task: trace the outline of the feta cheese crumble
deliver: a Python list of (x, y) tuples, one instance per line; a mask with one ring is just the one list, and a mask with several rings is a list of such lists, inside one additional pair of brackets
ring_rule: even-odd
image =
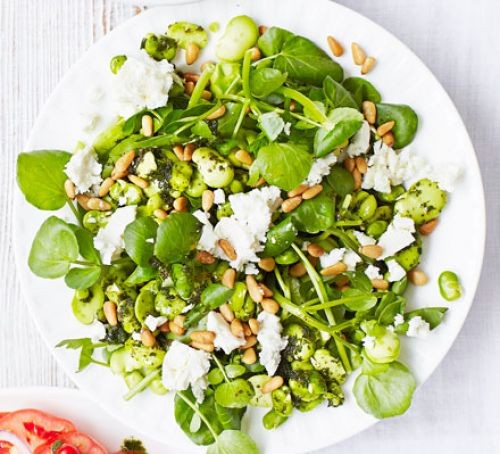
[(372, 237), (362, 232), (358, 231), (353, 231), (353, 233), (361, 246), (373, 245), (376, 244), (376, 240)]
[(409, 320), (408, 325), (408, 329), (406, 335), (409, 337), (415, 337), (419, 338), (424, 339), (429, 335), (430, 331), (430, 327), (429, 323), (424, 320), (421, 316), (414, 316)]
[(388, 281), (390, 282), (394, 282), (398, 281), (402, 279), (406, 276), (406, 270), (394, 259), (392, 259), (385, 262), (388, 268)]
[(84, 193), (91, 189), (95, 185), (99, 185), (102, 181), (101, 174), (102, 166), (97, 160), (95, 151), (90, 146), (74, 153), (66, 165), (65, 172), (69, 179), (75, 184), (76, 193)]
[(374, 265), (368, 265), (368, 266), (365, 270), (365, 275), (370, 279), (383, 279), (383, 277), (381, 273), (380, 272), (380, 268)]
[(359, 156), (367, 153), (369, 149), (370, 145), (370, 136), (371, 132), (369, 123), (366, 121), (364, 121), (361, 127), (351, 140), (349, 145), (346, 149), (346, 153), (351, 157)]
[(165, 60), (157, 61), (149, 56), (145, 51), (141, 51), (137, 56), (127, 56), (127, 59), (114, 78), (113, 84), (114, 90), (114, 97), (116, 101), (118, 112), (124, 117), (128, 117), (144, 108), (153, 109), (166, 105), (168, 100), (168, 94), (173, 84), (174, 66)]
[(177, 391), (185, 390), (190, 386), (198, 402), (202, 402), (204, 397), (204, 390), (209, 386), (205, 375), (209, 372), (210, 366), (210, 354), (193, 348), (178, 341), (173, 341), (166, 354), (163, 361), (162, 380), (165, 387), (170, 390)]
[(320, 258), (320, 263), (322, 268), (327, 268), (336, 264), (342, 261), (347, 267), (348, 271), (355, 271), (356, 265), (362, 261), (361, 257), (357, 253), (352, 250), (344, 248), (338, 248), (332, 249), (329, 253), (323, 254)]
[(374, 336), (366, 335), (362, 340), (363, 347), (368, 348), (372, 348), (374, 347), (376, 338)]
[(281, 336), (282, 328), (279, 317), (268, 312), (264, 311), (258, 315), (257, 319), (260, 325), (257, 337), (258, 342), (260, 343), (261, 349), (259, 356), (260, 363), (265, 367), (268, 375), (272, 376), (276, 371), (281, 360), (281, 351), (287, 346), (287, 339)]
[(125, 246), (123, 236), (126, 226), (135, 220), (137, 206), (126, 206), (117, 209), (107, 220), (107, 225), (99, 230), (94, 239), (94, 246), (100, 253), (103, 264), (110, 265), (112, 260), (119, 258)]
[(309, 172), (306, 182), (309, 185), (313, 185), (321, 183), (323, 177), (330, 173), (330, 169), (337, 161), (337, 157), (332, 153), (325, 157), (316, 159), (314, 161)]
[(214, 204), (219, 205), (224, 204), (226, 201), (226, 196), (224, 190), (220, 189), (216, 189), (214, 192)]
[(403, 315), (401, 314), (396, 314), (394, 318), (393, 324), (395, 328), (396, 327), (403, 324), (405, 320)]
[(415, 231), (415, 226), (414, 221), (410, 218), (396, 215), (386, 230), (379, 239), (378, 245), (382, 247), (383, 251), (382, 255), (378, 258), (383, 259), (390, 257), (411, 244), (416, 240), (413, 234)]
[(229, 354), (234, 350), (244, 345), (246, 341), (245, 341), (244, 337), (238, 337), (232, 334), (230, 326), (218, 312), (210, 311), (207, 317), (207, 330), (214, 332), (215, 336), (214, 345), (216, 349), (223, 350), (225, 354)]
[(140, 341), (142, 341), (142, 337), (140, 332), (135, 332), (137, 331), (133, 332), (131, 336), (134, 341), (142, 342)]
[(160, 316), (156, 317), (151, 315), (148, 315), (144, 321), (144, 323), (150, 331), (154, 331), (160, 326), (167, 322), (168, 318), (164, 316)]

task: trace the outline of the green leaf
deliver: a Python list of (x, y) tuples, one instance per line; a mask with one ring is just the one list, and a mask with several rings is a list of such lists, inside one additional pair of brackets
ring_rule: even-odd
[(351, 77), (343, 80), (343, 86), (349, 91), (359, 107), (361, 107), (363, 101), (367, 100), (372, 102), (377, 103), (381, 102), (382, 98), (378, 91), (369, 81), (364, 78), (358, 77)]
[(78, 339), (67, 339), (60, 342), (55, 346), (58, 348), (63, 347), (69, 349), (80, 350), (80, 354), (78, 367), (77, 372), (81, 372), (83, 370), (89, 365), (94, 362), (95, 362), (92, 356), (96, 348), (100, 348), (105, 345), (99, 344), (94, 344), (90, 338), (80, 338)]
[(378, 318), (378, 322), (383, 325), (391, 325), (394, 321), (394, 317), (398, 314), (403, 314), (405, 307), (405, 299), (402, 297), (396, 295), (392, 292), (387, 292), (382, 298), (376, 309), (375, 313), (375, 317)]
[[(364, 272), (348, 272), (345, 274), (349, 277), (350, 285), (352, 288), (365, 293), (371, 292), (373, 287), (371, 282)], [(350, 249), (356, 250), (356, 247)]]
[(250, 436), (238, 430), (224, 430), (219, 436), (214, 444), (207, 448), (207, 454), (259, 454), (259, 450), (255, 442), (251, 438)]
[(170, 264), (175, 263), (182, 263), (186, 257), (196, 246), (200, 237), (200, 223), (192, 214), (183, 212), (174, 213), (169, 216), (163, 221), (158, 229), (157, 240), (154, 246), (154, 254), (164, 263)]
[(131, 275), (126, 279), (125, 283), (128, 285), (137, 285), (142, 283), (147, 282), (157, 277), (158, 271), (154, 267), (150, 266), (137, 266)]
[(267, 234), (267, 238), (264, 250), (262, 254), (265, 257), (274, 257), (280, 254), (290, 247), (297, 237), (298, 231), (291, 218), (286, 218), (278, 224), (272, 227)]
[(405, 314), (405, 318), (408, 320), (416, 316), (419, 316), (429, 324), (431, 329), (435, 328), (441, 323), (448, 308), (444, 307), (426, 307), (409, 312)]
[(354, 180), (352, 174), (346, 169), (340, 165), (334, 165), (331, 169), (329, 174), (324, 181), (337, 194), (342, 197), (344, 197), (348, 194), (352, 193), (354, 189)]
[(78, 243), (79, 251), (80, 256), (89, 261), (97, 265), (101, 263), (101, 258), (99, 252), (95, 249), (93, 241), (93, 235), (87, 230), (74, 224), (69, 224), (70, 228), (72, 229), (75, 234)]
[(282, 86), (287, 79), (287, 75), (276, 69), (272, 68), (260, 68), (253, 70), (250, 74), (250, 87), (252, 96), (259, 98), (264, 98), (272, 93)]
[(124, 232), (124, 240), (126, 252), (135, 263), (140, 266), (147, 266), (149, 263), (154, 251), (154, 241), (156, 238), (158, 228), (158, 224), (150, 217), (141, 217), (136, 219), (130, 224), (128, 224)]
[(323, 127), (318, 129), (314, 141), (314, 152), (315, 156), (320, 157), (324, 156), (353, 136), (361, 128), (364, 117), (358, 110), (347, 107), (335, 108), (329, 115), (327, 124)]
[(260, 174), (269, 184), (277, 186), (286, 191), (289, 191), (295, 188), (306, 179), (312, 165), (312, 156), (310, 155), (306, 146), (301, 145), (289, 142), (290, 143), (273, 143), (261, 148), (255, 161), (252, 166), (252, 171), (258, 170)]
[(207, 286), (203, 291), (201, 295), (201, 301), (188, 313), (184, 324), (187, 327), (194, 325), (200, 320), (209, 312), (216, 309), (220, 306), (228, 301), (232, 297), (234, 290), (228, 288), (221, 284), (214, 283)]
[(269, 27), (266, 31), (258, 40), (258, 46), (262, 52), (265, 57), (267, 57), (278, 54), (282, 50), (283, 46), (286, 41), (295, 35), (291, 32), (282, 28), (276, 27)]
[(67, 179), (64, 169), (72, 154), (65, 151), (53, 150), (40, 150), (20, 154), (17, 159), (17, 182), (27, 201), (36, 207), (43, 210), (57, 210), (63, 207), (68, 200), (64, 187), (64, 184)]
[(241, 88), (241, 64), (237, 63), (220, 62), (216, 64), (214, 72), (212, 74), (210, 81), (210, 89), (217, 98), (220, 98), (227, 93), (229, 88), (232, 87), (232, 92), (238, 92)]
[(64, 276), (69, 270), (71, 263), (77, 260), (79, 255), (77, 238), (69, 225), (62, 220), (54, 216), (50, 216), (42, 225), (38, 231), (33, 242), (29, 256), (28, 263), (30, 268), (33, 273), (40, 277), (53, 279)]
[(418, 126), (418, 117), (414, 110), (409, 105), (400, 105), (381, 103), (376, 104), (377, 112), (377, 124), (380, 125), (392, 120), (396, 123), (391, 131), (394, 136), (394, 149), (399, 149), (403, 148), (412, 142), (416, 134)]
[(329, 103), (331, 107), (335, 108), (342, 107), (348, 107), (358, 109), (359, 107), (357, 103), (348, 90), (342, 85), (334, 80), (328, 75), (323, 82), (323, 91), (326, 99)]
[(216, 413), (222, 426), (224, 430), (241, 430), (241, 421), (244, 414), (245, 414), (246, 408), (227, 408), (215, 403), (215, 407)]
[(294, 210), (292, 212), (290, 216), (296, 228), (300, 231), (314, 234), (320, 232), (325, 231), (333, 225), (335, 220), (334, 211), (334, 202), (332, 198), (325, 194), (322, 193), (313, 199), (304, 201)]
[(242, 104), (231, 102), (225, 103), (226, 113), (218, 121), (217, 131), (219, 135), (223, 138), (227, 138), (232, 137), (235, 128), (239, 118), (242, 108)]
[(369, 374), (361, 373), (356, 379), (353, 389), (354, 395), (359, 406), (366, 412), (380, 419), (400, 415), (404, 413), (410, 406), (413, 394), (416, 387), (416, 383), (414, 378), (406, 366), (398, 362), (394, 362), (387, 365), (380, 365), (378, 373)]
[(77, 268), (73, 268), (69, 271), (65, 277), (65, 282), (67, 286), (73, 289), (86, 289), (92, 286), (99, 278), (101, 274), (101, 266), (90, 266), (92, 267)]
[(273, 111), (260, 115), (258, 123), (260, 128), (266, 135), (270, 141), (274, 141), (280, 134), (284, 128), (284, 121), (280, 115)]
[(208, 124), (204, 121), (198, 121), (192, 128), (191, 130), (193, 134), (199, 137), (209, 140), (213, 140), (216, 138), (215, 137), (212, 133)]
[(377, 303), (377, 298), (373, 294), (364, 292), (356, 289), (349, 289), (343, 293), (342, 299), (345, 299), (344, 305), (348, 308), (349, 311), (357, 312), (360, 311), (366, 311), (374, 307)]
[(247, 406), (255, 393), (253, 388), (247, 380), (239, 378), (227, 383), (223, 383), (218, 386), (215, 391), (215, 399), (218, 404), (227, 408), (243, 408)]

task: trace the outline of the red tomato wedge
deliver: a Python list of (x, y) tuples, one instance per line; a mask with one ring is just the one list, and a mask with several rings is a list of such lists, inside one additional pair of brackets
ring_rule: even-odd
[(10, 413), (8, 412), (0, 412), (0, 420), (4, 417), (8, 415)]
[(4, 430), (12, 433), (16, 435), (22, 440), (33, 450), (67, 432), (75, 431), (75, 427), (71, 422), (34, 409), (25, 409), (6, 414), (0, 420), (0, 430)]
[(4, 441), (0, 440), (0, 454), (9, 454), (11, 453), (11, 449), (15, 446), (13, 444), (7, 441)]
[(90, 437), (82, 433), (73, 430), (72, 432), (62, 433), (50, 442), (38, 447), (34, 452), (34, 454), (53, 454), (52, 447), (54, 443), (59, 442), (70, 445), (78, 449), (79, 454), (109, 454), (109, 451), (96, 441)]

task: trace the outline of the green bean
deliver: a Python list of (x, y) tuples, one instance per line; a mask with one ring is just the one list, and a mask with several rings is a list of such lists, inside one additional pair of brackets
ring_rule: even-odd
[(127, 59), (127, 56), (123, 55), (118, 55), (113, 57), (110, 61), (110, 69), (113, 74), (117, 74)]
[(405, 193), (405, 188), (401, 185), (399, 185), (392, 188), (390, 193), (377, 193), (377, 196), (379, 200), (390, 203), (396, 201), (401, 195)]
[(441, 296), (448, 301), (452, 301), (461, 297), (462, 291), (458, 276), (454, 272), (450, 271), (445, 271), (440, 274), (438, 279), (439, 287)]
[(386, 230), (388, 225), (387, 221), (382, 220), (378, 220), (369, 224), (366, 230), (367, 235), (368, 235), (376, 239), (380, 237), (385, 231)]
[(406, 289), (408, 282), (408, 280), (406, 276), (401, 279), (402, 280), (397, 281), (392, 284), (391, 291), (397, 295), (403, 295)]
[(275, 260), (277, 264), (282, 265), (290, 265), (298, 262), (300, 258), (299, 257), (295, 251), (291, 248), (290, 248), (275, 257)]

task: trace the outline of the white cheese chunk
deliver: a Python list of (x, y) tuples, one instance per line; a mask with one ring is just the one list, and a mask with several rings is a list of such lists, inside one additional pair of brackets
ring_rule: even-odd
[(148, 315), (144, 321), (144, 323), (150, 331), (154, 331), (160, 326), (167, 322), (168, 318), (164, 316), (160, 316), (156, 317), (151, 315)]
[(402, 279), (406, 276), (406, 270), (394, 259), (392, 259), (385, 262), (388, 268), (388, 281), (390, 282), (394, 282), (398, 281)]
[(232, 334), (230, 326), (219, 313), (212, 311), (207, 315), (207, 330), (214, 332), (215, 336), (214, 345), (216, 349), (225, 351), (223, 353), (229, 354), (234, 350), (244, 345), (246, 341), (244, 337), (238, 337)]
[(327, 253), (322, 255), (320, 258), (320, 263), (322, 268), (326, 268), (340, 262), (344, 257), (346, 250), (345, 248), (336, 248)]
[(102, 165), (97, 160), (96, 154), (92, 147), (88, 147), (75, 152), (66, 165), (65, 172), (69, 179), (75, 184), (76, 192), (79, 193), (84, 193), (90, 190), (95, 185), (99, 185), (102, 181), (101, 173), (102, 169)]
[(381, 273), (380, 272), (380, 268), (374, 265), (368, 265), (368, 266), (365, 270), (365, 272), (366, 276), (370, 279), (382, 279), (383, 277)]
[(424, 320), (421, 316), (414, 316), (409, 320), (408, 325), (408, 329), (406, 335), (409, 337), (415, 337), (419, 338), (424, 339), (429, 335), (430, 331), (430, 327), (429, 323)]
[(359, 156), (367, 153), (369, 149), (370, 145), (370, 135), (371, 135), (369, 122), (364, 121), (361, 127), (351, 140), (349, 145), (346, 150), (348, 156), (353, 157)]
[(312, 165), (305, 183), (309, 185), (313, 185), (318, 184), (322, 181), (323, 177), (329, 174), (331, 167), (337, 162), (337, 158), (332, 152), (330, 154), (324, 157), (315, 159)]
[(394, 318), (393, 324), (395, 328), (396, 327), (403, 324), (405, 320), (403, 315), (401, 314), (396, 314)]
[(411, 244), (415, 241), (413, 234), (415, 231), (414, 221), (410, 218), (402, 217), (396, 215), (391, 223), (379, 239), (378, 245), (382, 247), (383, 251), (382, 255), (378, 258), (383, 259), (390, 257)]
[(370, 236), (362, 232), (353, 230), (353, 233), (361, 246), (372, 245), (376, 244), (376, 240)]
[(348, 249), (345, 253), (343, 259), (343, 261), (347, 267), (348, 272), (349, 271), (355, 271), (356, 267), (358, 263), (362, 262), (361, 258), (357, 253), (352, 250)]
[(226, 201), (226, 197), (225, 193), (223, 189), (216, 189), (214, 192), (214, 202), (216, 205), (220, 205), (225, 203)]
[(281, 336), (282, 328), (279, 317), (270, 313), (263, 311), (258, 315), (259, 327), (257, 338), (261, 348), (259, 355), (259, 361), (266, 369), (268, 375), (272, 376), (276, 371), (281, 360), (281, 351), (287, 346), (287, 339)]
[(376, 339), (374, 336), (366, 335), (362, 340), (363, 347), (364, 347), (369, 349), (374, 347)]

